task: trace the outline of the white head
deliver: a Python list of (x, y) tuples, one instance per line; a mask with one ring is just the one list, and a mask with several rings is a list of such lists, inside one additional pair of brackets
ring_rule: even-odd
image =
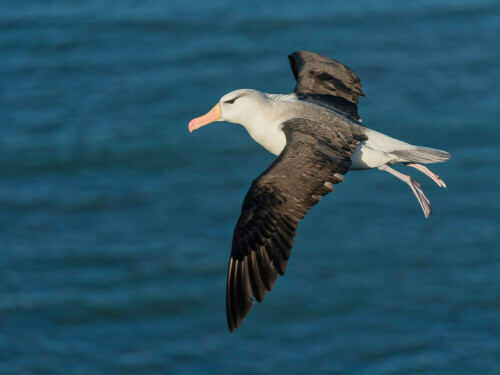
[(189, 128), (190, 132), (210, 123), (216, 121), (224, 121), (241, 124), (246, 127), (253, 123), (255, 118), (262, 114), (270, 105), (270, 100), (265, 93), (256, 90), (248, 89), (240, 89), (231, 92), (223, 96), (215, 107), (205, 115), (194, 119), (189, 124)]

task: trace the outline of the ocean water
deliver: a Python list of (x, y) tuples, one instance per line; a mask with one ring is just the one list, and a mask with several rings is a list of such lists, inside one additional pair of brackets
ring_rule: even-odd
[[(496, 0), (456, 1), (451, 0), (326, 2), (322, 1), (239, 2), (186, 0), (144, 1), (27, 2), (3, 0), (0, 11), (0, 374), (393, 374), (500, 374), (500, 325), (499, 168), (495, 158), (499, 156), (500, 4)], [(207, 112), (226, 93), (237, 88), (253, 88), (272, 93), (289, 93), (295, 84), (286, 55), (300, 49), (315, 51), (344, 62), (360, 75), (366, 95), (359, 106), (364, 125), (408, 142), (448, 150), (452, 160), (432, 167), (449, 186), (443, 190), (416, 170), (407, 171), (422, 185), (434, 208), (434, 216), (426, 221), (410, 188), (389, 174), (377, 171), (352, 172), (300, 224), (287, 272), (235, 333), (228, 332), (225, 315), (225, 281), (233, 229), (249, 184), (275, 158), (251, 140), (241, 126), (219, 122), (189, 134), (188, 121)]]

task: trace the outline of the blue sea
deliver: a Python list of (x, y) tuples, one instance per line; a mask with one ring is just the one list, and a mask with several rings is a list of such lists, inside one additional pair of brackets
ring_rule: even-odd
[[(0, 12), (0, 374), (15, 374), (348, 374), (371, 375), (408, 374), (500, 374), (500, 177), (498, 164), (500, 131), (500, 4), (497, 0), (278, 1), (274, 2), (177, 0), (155, 1), (1, 1)], [(452, 154), (450, 161), (430, 167), (449, 185), (443, 190), (414, 168), (396, 167), (420, 182), (435, 212), (427, 221), (409, 187), (389, 174), (374, 170), (351, 173), (301, 221), (285, 277), (280, 277), (262, 304), (256, 304), (235, 334), (228, 331), (225, 314), (225, 282), (233, 230), (249, 185), (275, 158), (252, 140), (240, 125), (218, 122), (189, 134), (188, 121), (209, 111), (227, 91), (248, 87), (272, 93), (291, 93), (295, 84), (286, 56), (296, 50), (312, 50), (343, 62), (359, 74), (366, 94), (358, 107), (364, 125), (410, 143), (446, 150)]]

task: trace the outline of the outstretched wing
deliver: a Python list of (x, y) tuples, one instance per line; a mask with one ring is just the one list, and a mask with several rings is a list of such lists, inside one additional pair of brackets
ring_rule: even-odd
[(339, 112), (357, 121), (360, 121), (357, 106), (360, 96), (365, 96), (362, 90), (360, 80), (356, 73), (341, 63), (316, 53), (305, 51), (298, 51), (288, 56), (293, 73), (297, 82), (294, 92), (300, 99), (310, 101), (324, 106)]
[(272, 289), (278, 274), (283, 275), (287, 264), (298, 224), (311, 207), (318, 203), (322, 196), (334, 190), (332, 185), (343, 181), (343, 174), (347, 173), (351, 163), (350, 156), (364, 136), (348, 126), (328, 126), (307, 119), (297, 118), (285, 122), (283, 128), (286, 138), (286, 147), (270, 167), (253, 182), (244, 200), (241, 213), (235, 228), (229, 265), (226, 295), (226, 309), (229, 328), (231, 332), (239, 326), (252, 307), (254, 298), (261, 303), (266, 293)]

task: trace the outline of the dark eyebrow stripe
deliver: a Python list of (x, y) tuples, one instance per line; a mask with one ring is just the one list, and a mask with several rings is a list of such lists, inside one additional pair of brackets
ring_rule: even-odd
[(226, 103), (230, 103), (230, 104), (234, 103), (235, 100), (245, 95), (244, 93), (232, 99), (225, 101), (223, 102)]

